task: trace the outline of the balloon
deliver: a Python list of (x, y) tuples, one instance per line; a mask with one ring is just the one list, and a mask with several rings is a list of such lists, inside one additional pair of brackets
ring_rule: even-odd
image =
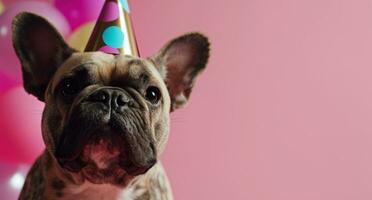
[(84, 24), (78, 28), (69, 36), (67, 40), (69, 45), (75, 49), (81, 51), (81, 52), (84, 51), (85, 48), (91, 34), (95, 25), (95, 22), (89, 22)]
[(13, 79), (8, 76), (5, 74), (1, 72), (0, 73), (0, 93), (4, 93), (5, 92), (11, 88), (17, 85), (20, 85), (22, 83), (20, 79), (18, 80)]
[(11, 23), (14, 16), (23, 11), (26, 11), (36, 13), (44, 17), (50, 21), (59, 31), (63, 35), (69, 34), (70, 30), (68, 23), (62, 14), (55, 8), (47, 3), (43, 2), (33, 1), (26, 1), (22, 2), (15, 3), (6, 8), (6, 9), (0, 16), (0, 69), (2, 72), (14, 77), (21, 77), (20, 69), (20, 65), (12, 46), (11, 31)]
[[(26, 0), (2, 0), (3, 4), (5, 5), (9, 5), (19, 2), (24, 1), (28, 1)], [(48, 3), (52, 3), (55, 1), (53, 0), (36, 0), (39, 1)]]
[(30, 168), (30, 166), (29, 165), (19, 164), (14, 163), (0, 162), (0, 189), (1, 199), (9, 200), (18, 199), (18, 196), (23, 186), (27, 173)]
[(65, 16), (70, 24), (72, 29), (73, 30), (77, 28), (83, 24), (87, 22), (94, 21), (97, 19), (102, 8), (104, 1), (105, 0), (76, 0), (72, 1), (60, 0), (55, 0), (55, 7), (61, 11)]
[(0, 14), (3, 12), (4, 8), (3, 2), (1, 0), (0, 2)]
[(22, 87), (15, 87), (0, 95), (0, 161), (4, 161), (20, 163), (31, 163), (40, 155), (44, 148), (41, 132), (41, 117), (44, 104), (36, 99), (36, 98), (26, 93)]

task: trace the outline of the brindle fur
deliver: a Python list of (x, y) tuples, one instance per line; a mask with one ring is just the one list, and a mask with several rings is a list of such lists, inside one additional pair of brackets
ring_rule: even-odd
[[(146, 164), (158, 159), (159, 155), (163, 152), (169, 136), (169, 113), (174, 110), (185, 105), (195, 83), (196, 78), (205, 67), (209, 54), (209, 43), (206, 37), (198, 33), (192, 33), (176, 38), (164, 46), (155, 56), (145, 59), (122, 55), (111, 55), (99, 52), (88, 52), (80, 53), (70, 48), (59, 34), (47, 21), (40, 17), (29, 13), (22, 13), (17, 16), (13, 23), (13, 41), (16, 52), (22, 64), (23, 77), (25, 90), (46, 103), (42, 119), (42, 133), (46, 149), (34, 164), (29, 172), (19, 198), (23, 200), (52, 199), (86, 199), (169, 200), (173, 199), (170, 185), (160, 162), (153, 164), (145, 171), (133, 175), (125, 165), (118, 168), (100, 170), (97, 161), (83, 160), (75, 161), (82, 153), (77, 154), (67, 149), (74, 148), (78, 145), (85, 147), (84, 139), (75, 140), (66, 138), (79, 136), (83, 133), (90, 134), (91, 126), (100, 126), (101, 121), (96, 121), (103, 111), (85, 102), (92, 94), (98, 90), (107, 88), (128, 93), (128, 98), (132, 98), (131, 103), (126, 112), (118, 112), (109, 116), (118, 118), (115, 127), (128, 132), (117, 133), (126, 139), (119, 146), (127, 149), (119, 154), (120, 158), (125, 157), (128, 161)], [(68, 76), (74, 76), (79, 78), (79, 83), (88, 82), (69, 103), (59, 95), (59, 84)], [(150, 86), (156, 86), (161, 91), (161, 102), (154, 106), (144, 99), (144, 91)], [(70, 164), (79, 169), (75, 171), (61, 163), (61, 155), (76, 156)], [(120, 138), (115, 142), (122, 142)], [(87, 169), (92, 166), (97, 167)]]
[[(54, 165), (50, 159), (52, 159), (48, 152), (44, 152), (36, 161), (29, 172), (20, 195), (19, 199), (25, 200), (60, 199), (79, 199), (83, 200), (98, 199), (112, 199), (135, 200), (169, 200), (173, 199), (169, 183), (164, 171), (160, 163), (156, 165), (145, 174), (135, 178), (129, 185), (121, 189), (114, 189), (107, 191), (104, 190), (100, 191), (98, 187), (85, 181), (75, 180), (68, 175), (61, 173), (57, 166), (50, 166), (49, 170), (47, 165)], [(83, 188), (89, 192), (89, 187), (94, 188), (95, 193), (88, 194), (83, 192), (79, 192), (79, 188)], [(98, 198), (100, 196), (103, 198)]]

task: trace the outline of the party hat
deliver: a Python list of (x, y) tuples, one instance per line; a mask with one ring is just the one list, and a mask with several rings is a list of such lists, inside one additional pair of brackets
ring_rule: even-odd
[(85, 49), (86, 52), (91, 51), (100, 51), (111, 54), (124, 54), (128, 55), (139, 56), (137, 45), (129, 14), (130, 12), (127, 0), (106, 0), (104, 4), (103, 8), (98, 19)]

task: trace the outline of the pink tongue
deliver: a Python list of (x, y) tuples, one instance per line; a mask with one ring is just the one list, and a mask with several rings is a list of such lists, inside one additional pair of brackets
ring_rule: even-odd
[(110, 163), (114, 161), (114, 159), (118, 157), (120, 153), (119, 149), (117, 148), (109, 149), (108, 147), (109, 143), (107, 141), (101, 140), (97, 143), (91, 144), (86, 145), (84, 148), (84, 153), (83, 151), (84, 159), (94, 161), (96, 165), (100, 168), (107, 168)]

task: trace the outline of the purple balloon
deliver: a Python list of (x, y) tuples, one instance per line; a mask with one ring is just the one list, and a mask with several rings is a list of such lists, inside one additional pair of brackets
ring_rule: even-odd
[(47, 3), (38, 1), (22, 1), (10, 5), (0, 16), (0, 71), (18, 79), (20, 79), (21, 75), (20, 69), (20, 64), (13, 49), (12, 43), (11, 24), (14, 17), (19, 13), (25, 11), (34, 13), (39, 15), (45, 18), (54, 25), (57, 29), (63, 36), (67, 36), (70, 32), (70, 28), (68, 23), (64, 16), (55, 8), (51, 5)]
[(88, 22), (97, 20), (97, 19), (102, 8), (104, 3), (104, 0), (68, 0), (70, 1), (64, 0), (55, 0), (55, 7), (59, 9), (65, 16), (70, 24), (72, 30), (76, 29), (76, 28), (85, 23)]
[(28, 171), (30, 167), (29, 165), (18, 164), (12, 163), (0, 162), (0, 191), (1, 197), (2, 199), (13, 200), (18, 199), (19, 194), (21, 190), (26, 177)]

